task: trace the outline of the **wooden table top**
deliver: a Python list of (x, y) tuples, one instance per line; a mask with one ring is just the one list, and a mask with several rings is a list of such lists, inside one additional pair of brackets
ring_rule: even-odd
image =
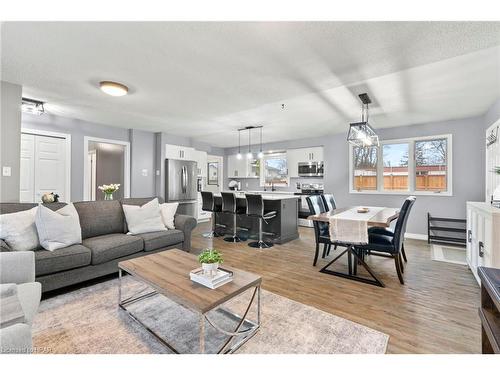
[[(389, 227), (392, 221), (398, 218), (400, 209), (396, 208), (384, 208), (383, 210), (379, 211), (368, 220), (368, 226), (385, 227)], [(308, 217), (309, 220), (318, 221), (329, 222), (331, 216), (335, 215), (348, 210), (352, 208), (359, 207), (357, 206), (353, 206), (351, 207), (338, 208), (327, 212), (316, 215), (312, 215)]]
[(199, 313), (205, 313), (252, 287), (259, 285), (262, 281), (261, 276), (237, 269), (224, 266), (223, 267), (234, 272), (233, 281), (223, 285), (213, 290), (190, 280), (189, 272), (200, 267), (197, 257), (182, 250), (174, 249), (119, 262), (118, 267), (137, 278), (168, 298), (185, 307)]

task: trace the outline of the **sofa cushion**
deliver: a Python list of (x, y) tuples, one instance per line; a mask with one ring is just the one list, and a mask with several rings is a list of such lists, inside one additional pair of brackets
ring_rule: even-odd
[(87, 248), (79, 244), (73, 245), (52, 251), (44, 250), (39, 250), (35, 251), (35, 268), (36, 276), (40, 276), (89, 265), (91, 261), (91, 251)]
[(150, 251), (177, 244), (184, 242), (184, 234), (182, 231), (173, 229), (173, 230), (154, 232), (147, 233), (136, 235), (144, 240), (144, 251)]
[(40, 303), (41, 297), (41, 284), (38, 282), (32, 282), (30, 283), (18, 284), (17, 287), (18, 298), (25, 316), (27, 324), (31, 325), (34, 317), (38, 309)]
[(83, 239), (114, 233), (124, 233), (124, 216), (120, 201), (89, 201), (87, 202), (76, 202), (74, 205), (79, 215)]
[(120, 233), (116, 233), (114, 234), (109, 234), (90, 238), (83, 240), (83, 245), (89, 248), (91, 252), (91, 264), (99, 264), (138, 252), (142, 251), (144, 246), (142, 238), (135, 236), (128, 235)]

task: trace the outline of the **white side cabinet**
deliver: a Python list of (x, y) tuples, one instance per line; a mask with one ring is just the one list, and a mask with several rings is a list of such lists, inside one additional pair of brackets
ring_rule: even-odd
[(182, 160), (195, 161), (195, 154), (196, 150), (194, 148), (182, 146), (166, 144), (165, 147), (165, 158), (167, 159)]
[(487, 267), (500, 268), (500, 209), (493, 207), (488, 203), (480, 202), (467, 202), (467, 263), (478, 283), (480, 283), (477, 268), (481, 266)]

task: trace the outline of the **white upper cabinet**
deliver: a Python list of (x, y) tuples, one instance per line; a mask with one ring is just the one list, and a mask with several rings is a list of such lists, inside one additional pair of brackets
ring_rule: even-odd
[(195, 149), (190, 147), (181, 146), (166, 144), (165, 147), (165, 158), (167, 159), (182, 160), (188, 160), (195, 161)]
[(228, 178), (246, 178), (248, 175), (248, 167), (249, 163), (245, 157), (243, 157), (240, 159), (237, 158), (237, 155), (229, 155), (228, 158)]
[(197, 165), (197, 175), (201, 177), (207, 177), (207, 152), (203, 151), (194, 150), (194, 160), (196, 161)]
[(323, 147), (319, 146), (317, 147), (303, 148), (295, 149), (291, 149), (287, 150), (287, 161), (288, 173), (289, 177), (298, 177), (298, 163), (303, 162), (323, 162)]

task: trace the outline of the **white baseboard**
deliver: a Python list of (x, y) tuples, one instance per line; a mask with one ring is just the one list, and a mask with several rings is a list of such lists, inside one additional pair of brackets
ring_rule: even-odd
[(422, 240), (426, 241), (428, 240), (428, 236), (425, 234), (410, 233), (406, 232), (405, 234), (405, 238), (412, 239)]

